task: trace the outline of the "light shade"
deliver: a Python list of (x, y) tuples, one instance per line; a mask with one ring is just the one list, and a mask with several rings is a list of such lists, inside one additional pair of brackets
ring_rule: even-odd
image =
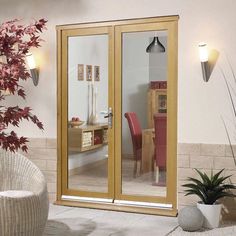
[(165, 48), (159, 40), (158, 37), (154, 37), (153, 40), (146, 49), (146, 52), (149, 53), (161, 53), (165, 52)]
[(11, 94), (10, 90), (8, 88), (5, 90), (0, 90), (0, 95), (7, 96)]
[(200, 61), (203, 62), (207, 62), (208, 60), (208, 53), (207, 44), (205, 43), (200, 43), (199, 46), (199, 53)]
[(7, 59), (5, 55), (0, 55), (0, 62), (4, 64), (7, 64)]
[(32, 69), (36, 69), (36, 65), (34, 57), (32, 53), (30, 53), (26, 55), (27, 64), (28, 64), (30, 71)]
[(39, 71), (37, 67), (36, 66), (35, 60), (33, 55), (32, 53), (28, 53), (26, 56), (27, 63), (29, 67), (31, 74), (32, 79), (35, 86), (39, 85), (38, 84), (39, 78)]

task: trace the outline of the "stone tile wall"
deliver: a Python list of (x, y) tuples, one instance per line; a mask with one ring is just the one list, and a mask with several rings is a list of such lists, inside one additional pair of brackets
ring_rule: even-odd
[[(199, 199), (194, 196), (185, 196), (182, 185), (186, 182), (187, 177), (196, 177), (199, 175), (192, 169), (197, 168), (210, 174), (212, 169), (214, 173), (224, 168), (224, 175), (232, 175), (231, 180), (232, 183), (236, 184), (236, 168), (230, 147), (229, 145), (207, 144), (187, 144), (179, 143), (178, 146), (178, 159), (177, 163), (178, 169), (178, 203), (179, 209), (187, 205), (191, 205), (196, 203)], [(223, 200), (224, 206), (224, 212), (227, 213), (227, 217), (236, 219), (236, 199), (230, 199), (226, 200)], [(236, 154), (236, 147), (234, 147), (235, 152)]]
[[(197, 175), (193, 168), (197, 168), (206, 172), (210, 173), (212, 168), (213, 171), (218, 171), (223, 168), (225, 168), (225, 174), (232, 174), (231, 181), (236, 185), (236, 168), (229, 145), (201, 144), (189, 144), (180, 143), (178, 146), (178, 158), (177, 162), (178, 172), (178, 203), (179, 209), (187, 205), (194, 204), (199, 200), (197, 197), (191, 196), (184, 196), (182, 184), (186, 183), (187, 177), (197, 177)], [(48, 188), (50, 200), (52, 202), (56, 200), (56, 189), (57, 167), (57, 149), (56, 139), (30, 139), (29, 150), (27, 154), (23, 153), (31, 160), (41, 169), (45, 176), (48, 182)], [(225, 211), (230, 211), (230, 213), (236, 216), (236, 200), (231, 200), (225, 203)], [(236, 145), (234, 148), (236, 154)]]
[(30, 159), (34, 164), (38, 166), (45, 176), (47, 183), (49, 195), (50, 202), (54, 202), (56, 199), (56, 194), (57, 162), (57, 143), (56, 139), (41, 139), (35, 138), (29, 140), (28, 149), (29, 147), (28, 153), (22, 153), (22, 154)]

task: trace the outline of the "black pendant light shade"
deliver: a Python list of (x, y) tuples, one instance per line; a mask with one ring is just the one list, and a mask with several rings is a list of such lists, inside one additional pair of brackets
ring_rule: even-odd
[(149, 53), (161, 53), (165, 52), (165, 48), (159, 40), (158, 37), (154, 37), (153, 40), (146, 49), (146, 52)]

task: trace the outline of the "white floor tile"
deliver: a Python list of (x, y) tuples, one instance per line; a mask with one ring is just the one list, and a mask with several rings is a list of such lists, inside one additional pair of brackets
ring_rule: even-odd
[(56, 206), (50, 206), (50, 210), (49, 219), (45, 232), (44, 236), (54, 235), (61, 236), (104, 236), (162, 236), (167, 235), (170, 231), (176, 227), (177, 223), (177, 219), (173, 217), (165, 217), (149, 215), (130, 213), (111, 211), (99, 210), (93, 209), (79, 208)]

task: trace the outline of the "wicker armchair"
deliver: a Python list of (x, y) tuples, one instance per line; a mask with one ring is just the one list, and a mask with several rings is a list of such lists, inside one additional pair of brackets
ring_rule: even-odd
[(44, 177), (40, 170), (30, 161), (20, 154), (7, 152), (0, 150), (0, 236), (40, 236), (42, 235), (47, 221), (49, 205), (46, 182)]

